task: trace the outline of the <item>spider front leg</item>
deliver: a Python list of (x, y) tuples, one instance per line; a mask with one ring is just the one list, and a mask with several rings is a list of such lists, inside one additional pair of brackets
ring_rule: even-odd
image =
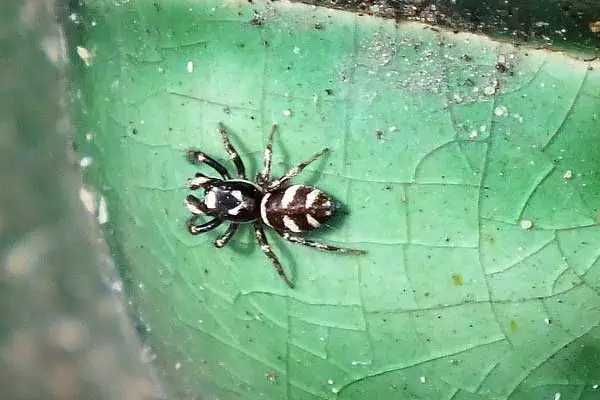
[(239, 225), (238, 223), (231, 223), (226, 231), (219, 238), (214, 241), (214, 245), (218, 248), (221, 248), (225, 246), (235, 234)]
[(269, 181), (271, 173), (272, 152), (272, 148), (274, 136), (277, 130), (277, 126), (278, 125), (274, 124), (270, 133), (264, 153), (264, 166), (262, 170), (258, 175), (257, 180), (258, 185), (264, 185)]
[(196, 197), (193, 195), (188, 195), (185, 200), (185, 204), (187, 208), (192, 214), (197, 215), (205, 215), (209, 212), (205, 204)]
[(211, 230), (217, 227), (223, 223), (222, 219), (215, 218), (205, 223), (201, 224), (195, 223), (200, 216), (194, 215), (187, 221), (187, 227), (190, 234), (195, 235), (201, 234)]
[(196, 150), (189, 150), (187, 154), (187, 158), (189, 162), (196, 165), (201, 163), (205, 164), (209, 166), (215, 170), (221, 175), (223, 179), (231, 179), (230, 175), (226, 168), (220, 163), (204, 153), (204, 152)]
[(288, 181), (298, 175), (305, 168), (310, 164), (322, 156), (330, 150), (326, 148), (321, 151), (312, 156), (312, 157), (301, 163), (291, 169), (282, 177), (269, 183), (267, 187), (267, 191), (272, 191), (278, 189)]
[(242, 160), (239, 155), (237, 151), (233, 146), (229, 138), (228, 131), (223, 123), (219, 123), (219, 130), (225, 147), (227, 152), (234, 163), (235, 164), (238, 176), (241, 179), (245, 179), (245, 167)]
[(262, 226), (260, 222), (255, 222), (254, 225), (256, 237), (260, 245), (261, 249), (264, 253), (272, 262), (275, 268), (280, 276), (290, 288), (294, 288), (294, 285), (289, 279), (285, 273), (281, 264), (276, 255), (273, 251), (267, 240), (265, 233)]
[(278, 232), (284, 239), (290, 242), (314, 248), (321, 250), (342, 253), (360, 254), (364, 254), (366, 252), (364, 250), (348, 248), (330, 245), (290, 234), (286, 232), (280, 233)]

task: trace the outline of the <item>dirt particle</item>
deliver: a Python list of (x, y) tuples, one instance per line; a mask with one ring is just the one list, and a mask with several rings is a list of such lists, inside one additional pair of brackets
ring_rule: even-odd
[(453, 274), (452, 277), (453, 284), (457, 286), (462, 286), (464, 282), (462, 275), (458, 274)]
[(259, 13), (257, 11), (253, 11), (253, 16), (249, 23), (250, 23), (250, 25), (259, 27), (263, 26), (265, 22), (265, 18)]

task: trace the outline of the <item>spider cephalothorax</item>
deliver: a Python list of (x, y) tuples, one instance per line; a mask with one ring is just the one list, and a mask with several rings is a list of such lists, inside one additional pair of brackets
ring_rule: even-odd
[[(264, 154), (264, 168), (258, 175), (255, 183), (246, 179), (244, 164), (229, 140), (227, 131), (223, 123), (218, 126), (226, 149), (237, 169), (237, 178), (233, 179), (224, 166), (201, 151), (189, 150), (188, 155), (189, 162), (206, 164), (219, 172), (220, 178), (209, 177), (198, 172), (187, 184), (191, 190), (204, 189), (203, 201), (193, 195), (188, 195), (185, 203), (193, 215), (188, 221), (188, 231), (195, 235), (214, 229), (226, 221), (230, 222), (229, 229), (215, 241), (215, 246), (224, 247), (234, 234), (241, 223), (253, 223), (256, 236), (262, 250), (273, 263), (279, 274), (289, 286), (294, 287), (268, 243), (262, 225), (268, 225), (287, 241), (323, 250), (339, 252), (361, 254), (362, 250), (334, 246), (306, 239), (297, 234), (318, 228), (334, 215), (336, 208), (336, 203), (329, 195), (314, 187), (303, 185), (289, 185), (289, 181), (300, 173), (306, 166), (326, 153), (328, 149), (323, 150), (290, 170), (279, 179), (272, 179), (270, 175), (273, 137), (277, 126), (273, 125)], [(208, 222), (198, 223), (199, 216), (208, 216), (213, 217)]]

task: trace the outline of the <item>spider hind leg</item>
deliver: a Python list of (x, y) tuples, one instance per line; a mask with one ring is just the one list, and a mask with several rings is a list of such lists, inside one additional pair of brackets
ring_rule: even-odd
[(367, 253), (363, 250), (359, 249), (348, 248), (336, 246), (304, 238), (304, 237), (294, 235), (284, 232), (279, 234), (286, 240), (292, 243), (303, 245), (308, 247), (315, 248), (321, 250), (335, 252), (339, 253), (362, 254)]

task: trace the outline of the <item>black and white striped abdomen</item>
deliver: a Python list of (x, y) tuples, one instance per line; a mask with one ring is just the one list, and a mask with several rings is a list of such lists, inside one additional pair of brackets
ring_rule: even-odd
[(260, 208), (262, 221), (274, 229), (281, 232), (293, 232), (295, 233), (313, 230), (319, 227), (331, 218), (335, 211), (335, 202), (330, 196), (316, 188), (310, 186), (300, 185), (294, 185), (266, 193), (262, 199)]

